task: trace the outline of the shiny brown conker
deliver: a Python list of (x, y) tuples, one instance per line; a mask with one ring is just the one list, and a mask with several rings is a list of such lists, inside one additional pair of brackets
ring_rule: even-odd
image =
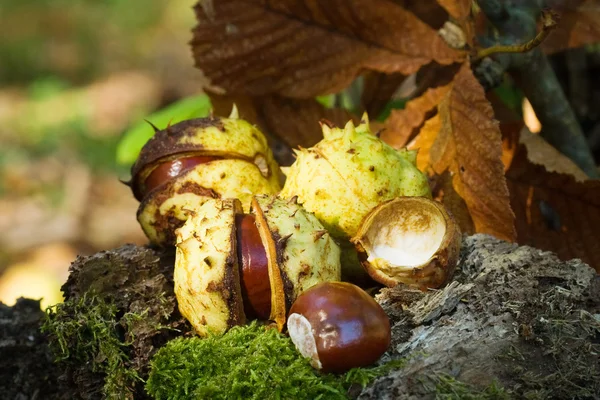
[(244, 307), (247, 318), (254, 319), (268, 320), (270, 315), (271, 307), (271, 290), (268, 272), (268, 262), (265, 248), (255, 222), (255, 216), (250, 214), (236, 214), (236, 229), (238, 261), (240, 268), (240, 272), (242, 295), (244, 299)]
[(289, 335), (301, 354), (311, 359), (312, 366), (325, 372), (340, 373), (356, 367), (368, 366), (378, 360), (390, 345), (391, 333), (389, 318), (379, 304), (368, 294), (356, 285), (344, 282), (326, 282), (315, 285), (299, 295), (290, 310), (287, 323)]
[(180, 175), (185, 171), (197, 165), (206, 163), (218, 159), (218, 157), (208, 156), (190, 156), (188, 157), (182, 157), (161, 163), (151, 172), (145, 180), (143, 187), (138, 200), (140, 200), (149, 192), (171, 179)]

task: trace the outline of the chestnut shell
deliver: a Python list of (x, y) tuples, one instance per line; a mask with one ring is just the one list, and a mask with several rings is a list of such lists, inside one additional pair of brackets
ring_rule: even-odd
[(246, 316), (251, 319), (269, 320), (271, 308), (271, 290), (268, 269), (268, 261), (265, 248), (255, 222), (255, 216), (250, 214), (238, 214), (235, 221), (236, 227), (237, 248), (241, 279), (242, 295), (245, 300), (244, 305)]
[[(382, 203), (376, 207), (364, 218), (356, 235), (351, 241), (355, 244), (358, 254), (363, 266), (372, 279), (389, 287), (393, 287), (401, 283), (417, 287), (424, 291), (430, 288), (439, 288), (448, 282), (452, 277), (458, 262), (462, 237), (458, 225), (447, 209), (439, 202), (421, 197), (399, 197)], [(423, 235), (431, 235), (434, 226), (443, 226), (444, 232), (435, 250), (428, 259), (422, 258), (417, 265), (406, 265), (394, 262), (383, 257), (379, 257), (375, 249), (374, 236), (387, 236), (395, 240), (404, 234), (408, 234), (408, 242), (412, 241), (413, 245), (423, 241)], [(415, 236), (418, 232), (422, 237)]]
[[(242, 216), (241, 202), (236, 199), (208, 199), (202, 204), (196, 204), (186, 222), (177, 231), (177, 246), (174, 275), (175, 291), (181, 313), (202, 337), (210, 331), (222, 333), (233, 326), (255, 317), (273, 321), (281, 332), (286, 322), (287, 311), (299, 292), (325, 280), (340, 280), (339, 249), (333, 240), (327, 236), (316, 218), (302, 210), (299, 205), (269, 196), (254, 196), (253, 201), (253, 215)], [(244, 252), (253, 256), (263, 252), (258, 258), (266, 257), (266, 272), (263, 259), (259, 268), (249, 271), (244, 268)]]

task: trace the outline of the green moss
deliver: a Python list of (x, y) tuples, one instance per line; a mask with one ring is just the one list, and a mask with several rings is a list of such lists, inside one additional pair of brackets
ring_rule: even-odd
[(453, 377), (446, 375), (435, 376), (435, 389), (436, 399), (443, 400), (506, 400), (511, 399), (511, 395), (507, 392), (495, 382), (483, 390), (478, 389), (456, 380)]
[(55, 354), (57, 361), (74, 364), (91, 365), (92, 371), (105, 374), (105, 381), (103, 391), (105, 398), (112, 399), (132, 398), (133, 386), (140, 379), (136, 371), (127, 366), (128, 358), (125, 347), (129, 344), (122, 339), (123, 328), (118, 321), (124, 321), (126, 326), (136, 320), (137, 316), (129, 313), (117, 319), (117, 307), (104, 301), (98, 297), (87, 294), (80, 298), (62, 303), (47, 310), (47, 317), (41, 330), (50, 335), (50, 342)]
[(145, 388), (156, 400), (171, 399), (342, 399), (346, 399), (349, 388), (354, 385), (364, 386), (375, 378), (384, 374), (391, 369), (400, 367), (403, 361), (393, 361), (383, 366), (367, 369), (354, 369), (343, 375), (320, 374), (311, 367), (307, 360), (301, 357), (288, 337), (275, 331), (253, 323), (247, 326), (233, 328), (223, 336), (214, 336), (204, 339), (196, 337), (174, 339), (159, 350), (152, 360), (150, 374)]

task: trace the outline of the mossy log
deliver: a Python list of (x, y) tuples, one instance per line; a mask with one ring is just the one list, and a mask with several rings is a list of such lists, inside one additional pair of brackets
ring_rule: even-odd
[[(551, 253), (504, 242), (485, 235), (464, 238), (459, 267), (452, 282), (444, 288), (426, 293), (401, 286), (391, 289), (382, 289), (376, 297), (392, 320), (393, 344), (381, 360), (407, 358), (405, 366), (379, 378), (361, 391), (352, 391), (351, 397), (362, 399), (423, 399), (442, 394), (450, 398), (597, 398), (600, 393), (600, 279), (590, 267), (578, 260), (563, 262)], [(63, 289), (69, 307), (54, 312), (52, 322), (78, 322), (65, 326), (62, 354), (55, 329), (50, 339), (63, 360), (53, 365), (48, 348), (48, 337), (36, 331), (44, 319), (35, 302), (24, 300), (12, 308), (0, 306), (0, 390), (8, 399), (147, 398), (142, 381), (148, 376), (148, 363), (151, 356), (171, 338), (191, 334), (189, 326), (178, 313), (172, 283), (172, 255), (141, 247), (127, 245), (117, 249), (79, 258), (72, 264), (70, 276)], [(97, 304), (88, 300), (92, 292), (99, 300)]]

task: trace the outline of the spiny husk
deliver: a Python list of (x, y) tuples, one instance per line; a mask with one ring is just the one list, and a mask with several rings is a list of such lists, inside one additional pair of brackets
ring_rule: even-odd
[(347, 240), (356, 234), (361, 220), (374, 207), (384, 201), (400, 196), (422, 196), (431, 197), (427, 179), (416, 167), (415, 162), (416, 153), (404, 150), (397, 151), (372, 134), (365, 114), (362, 124), (355, 127), (351, 120), (343, 129), (322, 125), (324, 139), (311, 148), (296, 151), (297, 158), (287, 172), (287, 179), (280, 196), (289, 198), (297, 195), (299, 203), (316, 216), (336, 238)]
[[(239, 270), (241, 261), (237, 257), (235, 213), (242, 213), (241, 205), (238, 200), (209, 199), (202, 205), (189, 212), (191, 217), (177, 232), (177, 248), (175, 268), (175, 291), (182, 315), (187, 318), (201, 336), (205, 336), (208, 331), (223, 332), (231, 326), (245, 322)], [(289, 201), (266, 195), (254, 197), (252, 204), (252, 212), (255, 216), (258, 230), (267, 255), (269, 279), (271, 287), (271, 320), (282, 330), (291, 304), (301, 292), (320, 282), (341, 280), (340, 249), (317, 219), (293, 201)]]
[(268, 179), (262, 176), (257, 167), (252, 163), (238, 159), (222, 159), (195, 166), (174, 179), (148, 193), (138, 208), (137, 218), (147, 236), (153, 244), (164, 246), (174, 244), (175, 230), (184, 223), (187, 217), (187, 210), (193, 210), (208, 200), (214, 198), (235, 198), (239, 199), (245, 212), (249, 212), (252, 195), (261, 193), (274, 194), (281, 188), (276, 177), (272, 176)]
[[(276, 197), (263, 195), (255, 197), (252, 204), (252, 211), (256, 216), (257, 224), (261, 238), (266, 247), (272, 291), (272, 300), (271, 319), (282, 329), (287, 316), (287, 311), (300, 293), (318, 283), (326, 281), (337, 281), (341, 280), (340, 250), (338, 246), (315, 216), (305, 211), (295, 200), (285, 200)], [(282, 290), (273, 290), (280, 285), (284, 286)]]
[(194, 210), (191, 217), (177, 232), (176, 258), (174, 272), (174, 288), (181, 314), (190, 322), (199, 335), (204, 336), (210, 333), (223, 333), (232, 326), (246, 323), (246, 317), (244, 312), (236, 247), (235, 222), (235, 215), (243, 211), (238, 199), (219, 200), (206, 201), (202, 206)]
[[(452, 276), (458, 261), (461, 241), (461, 235), (458, 225), (442, 204), (425, 198), (417, 197), (400, 197), (383, 203), (374, 208), (364, 219), (356, 235), (351, 241), (355, 244), (364, 268), (373, 279), (387, 286), (392, 287), (400, 283), (416, 286), (422, 289), (429, 288), (438, 288), (448, 281)], [(436, 222), (444, 227), (444, 234), (436, 252), (427, 260), (418, 265), (398, 265), (385, 258), (379, 258), (375, 256), (373, 238), (369, 234), (372, 230), (377, 233), (390, 233), (389, 237), (393, 242), (393, 229), (395, 224), (399, 226), (404, 225), (404, 231), (415, 232), (430, 232)]]
[[(150, 174), (160, 163), (182, 157), (197, 156), (214, 156), (226, 159), (240, 159), (255, 165), (261, 172), (263, 178), (279, 188), (279, 168), (274, 158), (264, 135), (256, 127), (245, 121), (237, 118), (237, 113), (232, 113), (232, 118), (226, 118), (212, 117), (187, 120), (157, 131), (153, 137), (143, 147), (131, 171), (132, 180), (131, 187), (137, 199), (141, 202), (144, 182)], [(235, 174), (234, 169), (231, 173)]]

